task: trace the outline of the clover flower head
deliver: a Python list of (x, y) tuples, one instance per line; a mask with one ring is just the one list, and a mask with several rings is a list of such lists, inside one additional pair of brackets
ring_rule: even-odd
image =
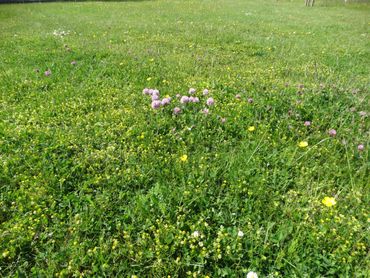
[(210, 114), (209, 113), (209, 109), (205, 108), (202, 110), (201, 109), (201, 113), (205, 114), (206, 115)]
[(158, 95), (154, 94), (151, 96), (152, 101), (157, 100), (159, 100), (160, 97)]
[(360, 152), (364, 150), (364, 145), (363, 144), (359, 144), (357, 147), (358, 151), (360, 151)]
[(258, 277), (257, 273), (256, 273), (252, 271), (250, 271), (249, 273), (248, 271), (246, 278), (258, 278)]
[(241, 95), (240, 94), (236, 94), (238, 95), (235, 95), (236, 100), (237, 99), (241, 99)]
[(171, 100), (171, 98), (170, 97), (162, 99), (161, 104), (164, 106), (168, 104), (170, 104)]
[(209, 90), (208, 89), (204, 89), (203, 91), (203, 95), (208, 95), (209, 94)]
[(189, 89), (189, 94), (194, 94), (196, 91), (196, 89), (192, 88)]
[(154, 100), (153, 102), (152, 100), (151, 106), (153, 109), (157, 109), (161, 107), (161, 103), (162, 104), (160, 100)]
[(212, 98), (208, 98), (206, 102), (207, 105), (210, 106), (214, 105), (214, 99)]
[(254, 102), (253, 98), (248, 98), (248, 103), (253, 103)]
[(335, 137), (337, 133), (335, 129), (330, 129), (329, 132), (328, 132), (331, 137)]
[(311, 122), (309, 121), (305, 121), (304, 124), (304, 126), (310, 126), (311, 124)]
[(153, 89), (152, 94), (155, 95), (159, 95), (160, 94), (159, 90), (155, 89)]
[(143, 91), (144, 96), (145, 95), (149, 95), (150, 94), (150, 90), (148, 88), (144, 88)]
[(182, 96), (180, 100), (180, 102), (184, 104), (189, 102), (189, 97), (187, 96)]
[(46, 76), (50, 76), (51, 75), (51, 71), (49, 68), (48, 70), (44, 72), (45, 77)]
[(173, 114), (176, 115), (180, 114), (181, 113), (181, 109), (179, 107), (175, 107), (173, 110)]

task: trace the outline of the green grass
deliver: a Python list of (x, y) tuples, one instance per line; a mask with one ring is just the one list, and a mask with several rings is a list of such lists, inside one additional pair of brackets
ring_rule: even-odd
[[(314, 8), (305, 8), (301, 1), (244, 0), (170, 1), (154, 1), (97, 3), (56, 3), (0, 6), (0, 276), (21, 277), (100, 277), (104, 276), (139, 277), (242, 277), (253, 270), (261, 277), (369, 277), (369, 125), (370, 45), (369, 40), (370, 8), (368, 4), (335, 4), (319, 0)], [(141, 94), (144, 87), (160, 89), (162, 96), (171, 95), (172, 104), (154, 111), (149, 97)], [(200, 103), (183, 105), (175, 98), (177, 93), (186, 94), (190, 87), (196, 88)], [(205, 107), (204, 87), (215, 100), (208, 116), (199, 112)], [(321, 202), (326, 197), (334, 197), (337, 204), (328, 208)], [(183, 109), (179, 116), (171, 115), (175, 105)], [(64, 36), (52, 35), (55, 30), (69, 32)], [(308, 141), (308, 148), (299, 148), (300, 141)], [(329, 129), (338, 131), (335, 137), (328, 136)], [(48, 77), (43, 75), (48, 68), (53, 73)], [(364, 145), (364, 151), (357, 150), (359, 143)], [(304, 121), (311, 121), (311, 127), (304, 126)], [(186, 153), (188, 160), (180, 161)]]

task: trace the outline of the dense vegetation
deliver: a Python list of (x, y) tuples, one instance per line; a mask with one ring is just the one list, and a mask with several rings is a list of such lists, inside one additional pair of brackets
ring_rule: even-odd
[(253, 270), (261, 277), (369, 277), (369, 120), (369, 5), (337, 5), (306, 8), (301, 1), (246, 1), (242, 0), (172, 1), (161, 0), (118, 3), (56, 3), (0, 6), (0, 237), (0, 276), (70, 277), (74, 276), (163, 277), (241, 277)]

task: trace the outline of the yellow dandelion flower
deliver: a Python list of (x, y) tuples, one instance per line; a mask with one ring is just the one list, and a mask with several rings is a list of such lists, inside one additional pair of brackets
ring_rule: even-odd
[(188, 158), (189, 157), (185, 154), (181, 156), (180, 159), (182, 162), (186, 162)]
[(299, 142), (298, 146), (301, 148), (304, 148), (308, 146), (308, 142), (306, 141), (303, 141)]
[(255, 130), (255, 126), (249, 126), (248, 129), (248, 131), (253, 132)]
[(322, 201), (322, 202), (325, 206), (330, 207), (334, 206), (336, 203), (336, 202), (335, 198), (331, 197), (325, 197)]

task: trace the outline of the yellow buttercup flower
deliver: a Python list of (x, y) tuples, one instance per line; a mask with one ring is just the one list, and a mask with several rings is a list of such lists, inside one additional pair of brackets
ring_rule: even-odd
[(249, 126), (248, 129), (248, 131), (253, 132), (255, 129), (255, 127), (253, 126)]
[(308, 146), (308, 142), (306, 141), (301, 141), (298, 145), (299, 147), (304, 148)]
[(325, 197), (322, 201), (322, 202), (325, 206), (330, 207), (334, 206), (336, 203), (336, 202), (335, 198), (331, 197)]
[(188, 158), (189, 157), (185, 154), (181, 156), (180, 159), (182, 162), (186, 162)]

